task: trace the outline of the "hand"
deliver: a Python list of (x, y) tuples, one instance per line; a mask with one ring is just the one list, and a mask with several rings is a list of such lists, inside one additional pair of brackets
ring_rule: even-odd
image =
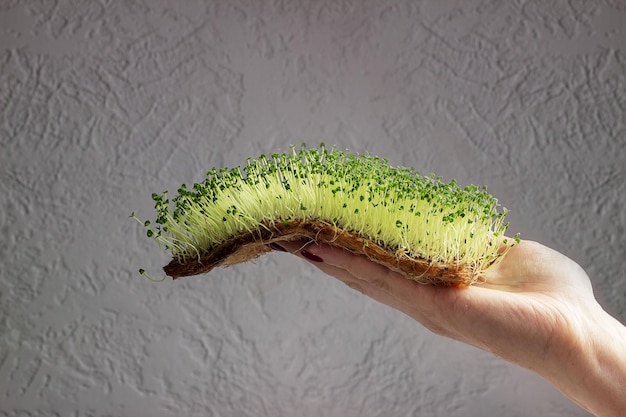
[[(365, 258), (331, 246), (300, 242), (278, 242), (286, 250), (306, 259), (324, 272), (339, 279), (350, 287), (413, 318), (435, 333), (473, 345), (540, 374), (580, 405), (599, 415), (617, 415), (626, 408), (626, 401), (621, 393), (626, 385), (626, 359), (622, 359), (626, 350), (626, 332), (624, 327), (604, 311), (595, 300), (588, 276), (576, 263), (563, 255), (536, 242), (523, 241), (508, 252), (501, 262), (485, 274), (485, 283), (465, 288), (451, 288), (422, 285)], [(602, 384), (607, 388), (600, 394)]]

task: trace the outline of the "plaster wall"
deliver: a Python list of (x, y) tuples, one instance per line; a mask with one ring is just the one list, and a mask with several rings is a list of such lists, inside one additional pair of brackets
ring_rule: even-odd
[(485, 184), (510, 211), (510, 232), (545, 243), (575, 259), (588, 271), (601, 304), (622, 321), (626, 320), (624, 150), (625, 145), (626, 3), (620, 0), (569, 2), (519, 1), (158, 1), (44, 1), (0, 0), (0, 256), (0, 416), (544, 416), (587, 416), (542, 379), (484, 352), (432, 334), (399, 313), (361, 296), (289, 255), (274, 253), (255, 262), (176, 282), (151, 283), (135, 272), (142, 266), (155, 275), (168, 260), (127, 216), (134, 210), (142, 219), (153, 216), (150, 194), (201, 180), (208, 168), (243, 164), (246, 157), (287, 149), (290, 144), (323, 142), (388, 158), (392, 164), (409, 166), (466, 184)]

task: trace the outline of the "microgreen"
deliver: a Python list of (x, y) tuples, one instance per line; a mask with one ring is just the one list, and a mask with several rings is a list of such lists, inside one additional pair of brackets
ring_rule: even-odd
[(169, 200), (166, 192), (152, 194), (156, 212), (156, 220), (143, 222), (147, 234), (181, 263), (191, 259), (198, 259), (218, 245), (241, 234), (252, 233), (264, 224), (282, 223), (287, 225), (293, 220), (331, 223), (339, 228), (359, 235), (393, 252), (400, 250), (407, 257), (448, 264), (468, 265), (477, 271), (483, 271), (500, 257), (498, 245), (492, 244), (495, 238), (504, 234), (508, 226), (504, 221), (507, 209), (500, 210), (496, 199), (487, 193), (486, 188), (473, 185), (462, 188), (453, 180), (447, 183), (433, 175), (423, 176), (412, 168), (392, 167), (387, 160), (366, 154), (355, 154), (328, 148), (322, 144), (319, 148), (291, 147), (291, 152), (247, 159), (245, 167), (210, 169), (204, 181), (189, 187), (182, 185), (175, 197)]

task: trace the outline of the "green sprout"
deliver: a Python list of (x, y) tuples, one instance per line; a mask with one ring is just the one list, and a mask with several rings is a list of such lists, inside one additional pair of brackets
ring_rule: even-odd
[(388, 160), (366, 154), (357, 154), (327, 148), (323, 143), (319, 148), (291, 147), (291, 152), (247, 159), (246, 166), (208, 170), (205, 180), (190, 187), (182, 184), (175, 197), (170, 200), (166, 192), (152, 194), (156, 212), (156, 220), (143, 222), (147, 235), (170, 253), (181, 264), (201, 257), (229, 239), (246, 234), (253, 234), (261, 228), (277, 224), (288, 225), (292, 222), (325, 222), (341, 230), (353, 233), (393, 253), (400, 251), (406, 257), (451, 265), (467, 265), (480, 274), (493, 265), (504, 253), (495, 242), (498, 236), (503, 236), (508, 226), (504, 221), (507, 209), (500, 210), (497, 200), (486, 192), (486, 188), (473, 185), (462, 188), (453, 180), (447, 184), (434, 175), (422, 175), (412, 168), (390, 166)]

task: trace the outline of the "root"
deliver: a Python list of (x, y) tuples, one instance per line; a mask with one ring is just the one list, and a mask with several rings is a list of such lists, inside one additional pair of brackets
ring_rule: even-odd
[(196, 259), (182, 263), (175, 259), (163, 268), (166, 274), (174, 279), (206, 273), (217, 267), (226, 267), (245, 262), (271, 251), (267, 244), (277, 241), (290, 241), (306, 239), (342, 248), (352, 253), (365, 256), (371, 260), (403, 274), (418, 283), (457, 287), (465, 287), (480, 279), (470, 265), (446, 265), (419, 259), (414, 259), (406, 255), (401, 256), (382, 247), (373, 241), (325, 222), (292, 220), (288, 222), (268, 222), (259, 226), (256, 231), (243, 233), (216, 246)]

